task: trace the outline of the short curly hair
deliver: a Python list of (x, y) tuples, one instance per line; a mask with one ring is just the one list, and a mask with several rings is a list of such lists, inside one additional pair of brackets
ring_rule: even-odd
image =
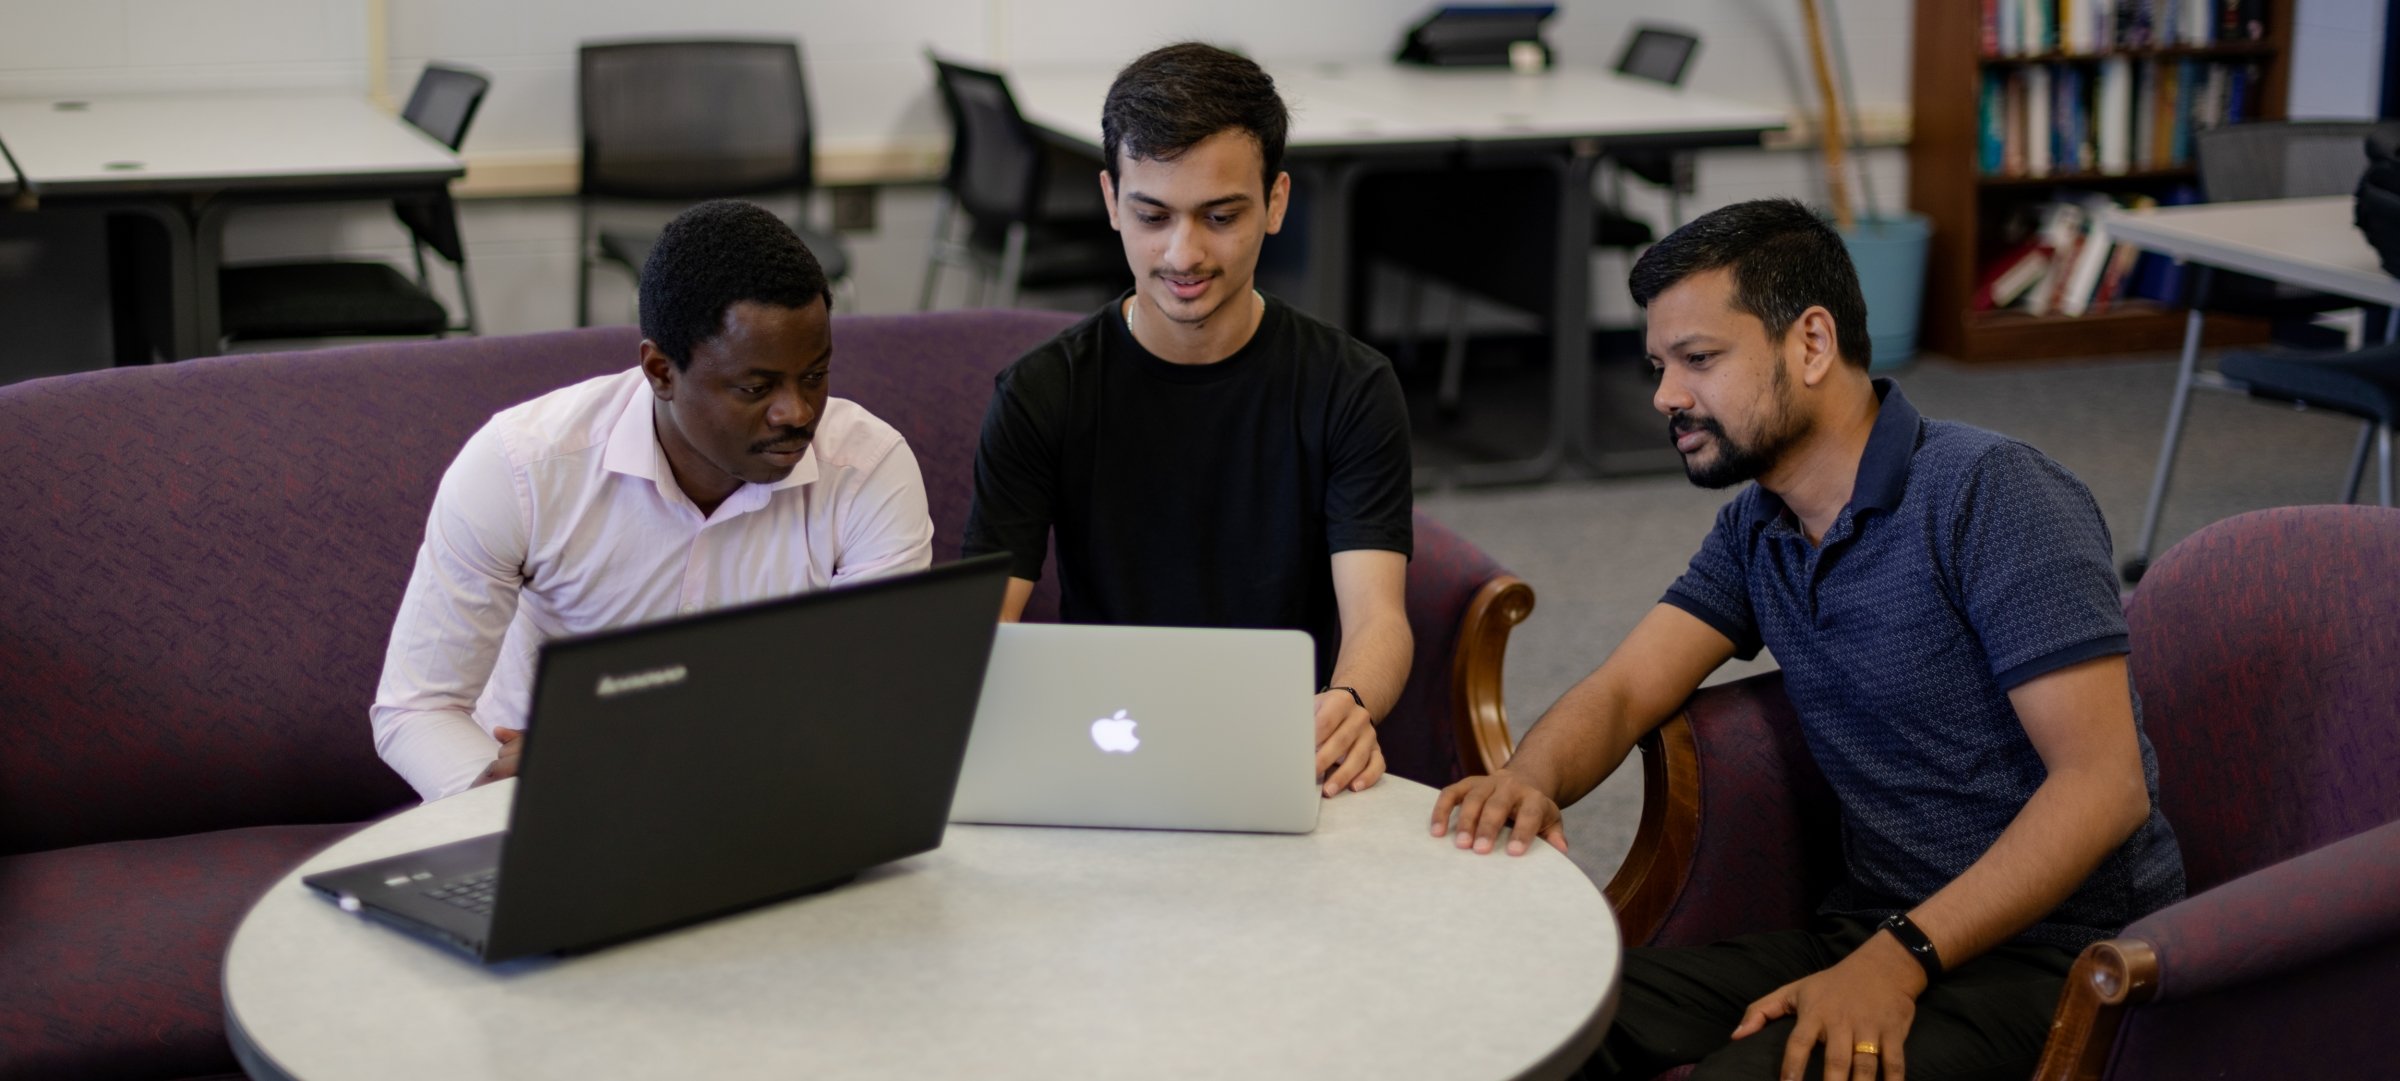
[(783, 220), (756, 204), (731, 199), (704, 202), (679, 214), (663, 228), (645, 261), (640, 275), (639, 306), (641, 332), (681, 370), (689, 368), (692, 349), (721, 333), (727, 308), (743, 300), (798, 309), (820, 298), (831, 304), (830, 285), (817, 258)]

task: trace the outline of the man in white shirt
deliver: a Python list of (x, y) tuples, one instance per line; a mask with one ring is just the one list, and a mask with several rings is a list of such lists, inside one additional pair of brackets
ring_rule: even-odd
[(555, 391), (499, 413), (468, 441), (439, 485), (412, 577), (399, 610), (370, 718), (378, 753), (429, 801), (516, 773), (537, 650), (545, 640), (923, 568), (930, 563), (931, 524), (918, 464), (898, 432), (851, 402), (827, 397), (831, 350), (828, 283), (816, 258), (780, 219), (746, 202), (720, 201), (694, 206), (662, 231), (641, 275), (639, 367)]

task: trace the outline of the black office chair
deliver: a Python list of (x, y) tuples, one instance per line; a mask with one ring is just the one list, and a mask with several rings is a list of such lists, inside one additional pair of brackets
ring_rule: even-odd
[[(2374, 122), (2322, 121), (2270, 121), (2225, 126), (2195, 133), (2194, 153), (2204, 195), (2212, 202), (2352, 194), (2367, 166), (2363, 143)], [(2202, 372), (2197, 366), (2205, 316), (2211, 312), (2272, 319), (2288, 319), (2362, 307), (2356, 300), (2192, 264), (2187, 273), (2187, 325), (2168, 422), (2134, 550), (2121, 569), (2126, 582), (2137, 582), (2147, 568), (2194, 388), (2251, 393), (2253, 388), (2230, 379), (2230, 371)], [(2371, 331), (2381, 331), (2386, 318), (2381, 309), (2369, 309), (2364, 321)], [(2373, 424), (2361, 436), (2359, 469)]]
[(2365, 421), (2340, 493), (2342, 503), (2356, 502), (2371, 449), (2379, 459), (2378, 503), (2387, 507), (2394, 505), (2393, 443), (2396, 426), (2400, 426), (2400, 344), (2388, 343), (2330, 357), (2249, 351), (2230, 353), (2219, 359), (2219, 371), (2229, 388), (2263, 399), (2342, 414)]
[[(943, 102), (952, 123), (953, 141), (918, 310), (931, 309), (943, 266), (957, 266), (974, 272), (976, 304), (981, 305), (994, 284), (998, 287), (997, 307), (1014, 307), (1019, 291), (1082, 285), (1119, 291), (1132, 280), (1120, 241), (1109, 224), (1095, 178), (1100, 165), (1043, 141), (1022, 116), (1002, 75), (931, 57)], [(957, 216), (966, 219), (965, 238), (958, 238)]]
[(589, 325), (591, 273), (596, 260), (622, 267), (636, 281), (656, 238), (656, 229), (595, 228), (595, 211), (602, 199), (685, 205), (715, 198), (791, 195), (799, 208), (792, 226), (820, 263), (829, 281), (838, 285), (849, 277), (850, 256), (838, 238), (807, 223), (808, 200), (813, 188), (813, 127), (798, 42), (781, 39), (646, 41), (583, 45), (579, 51), (578, 93), (581, 136), (581, 174), (578, 198), (578, 325)]
[[(384, 262), (285, 262), (231, 266), (219, 271), (221, 326), (225, 342), (356, 337), (442, 336), (450, 332), (478, 333), (478, 324), (466, 256), (452, 197), (446, 191), (395, 199), (393, 212), (410, 234), (416, 279), (412, 280)], [(429, 64), (421, 75), (401, 116), (454, 151), (460, 147), (490, 82), (484, 74), (460, 68)], [(463, 319), (456, 324), (432, 290), (425, 254), (428, 246), (453, 266)]]

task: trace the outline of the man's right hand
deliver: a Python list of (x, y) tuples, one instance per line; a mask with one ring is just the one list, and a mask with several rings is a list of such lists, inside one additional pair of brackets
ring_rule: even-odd
[[(1454, 833), (1458, 847), (1489, 854), (1504, 826), (1513, 827), (1508, 852), (1519, 857), (1527, 851), (1528, 839), (1537, 835), (1564, 854), (1568, 847), (1558, 804), (1544, 789), (1504, 768), (1488, 775), (1472, 777), (1446, 787), (1438, 796), (1430, 828), (1434, 837)], [(1455, 831), (1451, 821), (1456, 812)]]
[(516, 776), (524, 747), (523, 730), (505, 727), (496, 727), (492, 734), (501, 742), (497, 757), (487, 766), (470, 787), (477, 787), (499, 780)]

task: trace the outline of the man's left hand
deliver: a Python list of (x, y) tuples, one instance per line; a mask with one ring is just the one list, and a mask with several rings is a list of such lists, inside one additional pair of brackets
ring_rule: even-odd
[(1825, 1081), (1903, 1081), (1905, 1064), (1902, 1044), (1913, 1021), (1916, 997), (1925, 987), (1924, 971), (1891, 936), (1879, 932), (1837, 965), (1779, 988), (1750, 1005), (1731, 1037), (1738, 1040), (1759, 1032), (1769, 1022), (1785, 1016), (1796, 1016), (1796, 1024), (1785, 1048), (1780, 1078), (1793, 1081), (1803, 1077), (1809, 1056), (1817, 1044), (1823, 1043)]
[(1359, 792), (1375, 784), (1385, 772), (1385, 763), (1371, 715), (1347, 691), (1333, 690), (1317, 695), (1315, 705), (1315, 727), (1317, 743), (1316, 775), (1323, 781), (1323, 795), (1329, 798), (1346, 789)]

